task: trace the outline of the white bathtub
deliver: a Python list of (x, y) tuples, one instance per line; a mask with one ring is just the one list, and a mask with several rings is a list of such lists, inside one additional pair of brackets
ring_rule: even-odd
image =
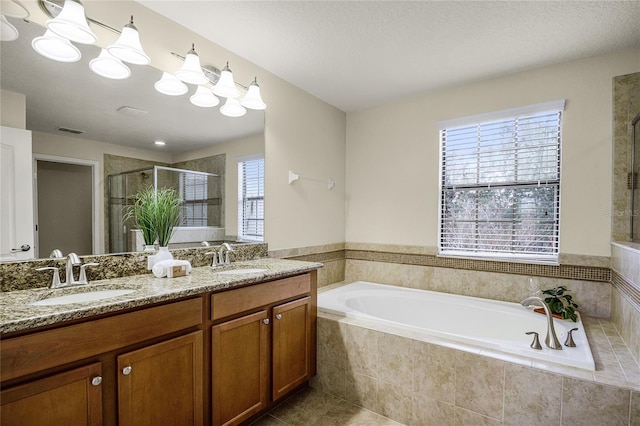
[[(425, 340), (438, 338), (509, 354), (513, 354), (545, 362), (550, 362), (595, 371), (595, 365), (583, 325), (579, 318), (577, 323), (567, 320), (553, 319), (559, 342), (564, 343), (568, 330), (578, 327), (572, 334), (577, 347), (562, 346), (562, 350), (550, 350), (544, 343), (547, 327), (546, 317), (516, 303), (506, 302), (364, 282), (357, 282), (320, 293), (318, 297), (318, 310), (336, 315), (374, 321), (424, 334)], [(533, 337), (526, 334), (529, 330), (539, 332), (542, 350), (535, 350), (529, 347)]]

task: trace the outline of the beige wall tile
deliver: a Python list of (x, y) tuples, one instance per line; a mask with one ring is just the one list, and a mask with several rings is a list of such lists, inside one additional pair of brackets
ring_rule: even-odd
[(630, 391), (610, 386), (564, 377), (563, 382), (562, 411), (562, 424), (567, 426), (576, 425), (627, 425), (629, 420), (630, 400)]
[(441, 346), (424, 342), (416, 341), (414, 344), (414, 384), (413, 391), (418, 394), (434, 398), (452, 404), (454, 403), (455, 379), (455, 350)]
[(501, 421), (503, 409), (504, 375), (504, 368), (505, 362), (465, 352), (457, 351), (455, 358), (456, 367), (455, 390), (455, 405)]
[(375, 412), (379, 412), (378, 401), (378, 380), (371, 377), (355, 373), (347, 375), (346, 381), (344, 398), (348, 401), (352, 403)]
[(631, 393), (631, 400), (630, 421), (630, 426), (640, 426), (640, 392), (635, 391)]
[(401, 388), (406, 392), (411, 392), (413, 388), (413, 379), (414, 365), (412, 357), (413, 340), (407, 338), (385, 333), (380, 333), (378, 339), (378, 365), (382, 367), (378, 369), (378, 380), (386, 382)]
[(347, 355), (342, 328), (339, 322), (319, 317), (317, 320), (317, 353), (318, 363), (329, 362), (338, 366), (344, 369), (347, 362)]
[(325, 361), (326, 362), (318, 362), (317, 369), (317, 373), (311, 381), (311, 386), (324, 392), (343, 398), (345, 394), (345, 389), (347, 377), (346, 378), (345, 368)]
[(412, 401), (412, 410), (409, 425), (414, 426), (454, 426), (454, 406), (423, 395), (414, 393)]
[(402, 387), (393, 385), (385, 382), (379, 381), (378, 384), (378, 408), (381, 415), (388, 417), (393, 420), (406, 424), (409, 424), (411, 418), (412, 396), (410, 391), (404, 391)]
[(344, 329), (345, 342), (347, 351), (347, 374), (353, 373), (362, 374), (375, 378), (378, 378), (378, 363), (377, 359), (378, 337), (379, 333), (373, 330), (354, 326), (347, 325)]
[(558, 425), (561, 406), (562, 392), (562, 376), (548, 373), (538, 370), (508, 363), (505, 367), (505, 390), (504, 413), (504, 424), (516, 426)]
[(459, 407), (455, 407), (454, 415), (455, 419), (455, 426), (495, 426), (502, 425), (502, 422), (498, 420), (484, 416), (478, 413), (464, 409)]

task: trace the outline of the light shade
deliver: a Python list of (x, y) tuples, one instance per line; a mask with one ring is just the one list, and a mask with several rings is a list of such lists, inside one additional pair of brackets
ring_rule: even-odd
[(89, 62), (90, 69), (97, 74), (103, 77), (113, 79), (127, 79), (131, 74), (130, 69), (120, 60), (109, 53), (106, 49), (102, 49), (100, 55)]
[(18, 31), (14, 25), (9, 22), (3, 14), (0, 14), (0, 41), (12, 41), (17, 39), (19, 35)]
[(61, 62), (75, 62), (81, 59), (81, 51), (68, 40), (57, 35), (50, 30), (47, 30), (44, 35), (33, 39), (31, 44), (35, 51), (47, 58)]
[(235, 83), (233, 79), (233, 75), (227, 63), (225, 67), (221, 73), (220, 78), (216, 84), (213, 88), (213, 93), (220, 97), (233, 98), (238, 98), (240, 95), (240, 93), (236, 87)]
[(121, 34), (115, 43), (106, 48), (109, 53), (120, 60), (130, 63), (140, 65), (146, 65), (150, 63), (150, 59), (143, 50), (139, 37), (139, 33), (133, 22), (133, 16), (131, 16), (130, 22), (123, 27)]
[(208, 80), (204, 74), (201, 67), (199, 57), (194, 49), (194, 45), (192, 43), (192, 48), (186, 55), (185, 60), (182, 66), (175, 74), (179, 79), (187, 83), (198, 85), (206, 84)]
[(198, 86), (196, 91), (190, 98), (190, 102), (195, 105), (201, 107), (208, 108), (217, 106), (221, 102), (213, 93), (210, 89), (204, 86)]
[(235, 98), (227, 98), (226, 102), (220, 109), (221, 114), (230, 117), (240, 117), (246, 114), (246, 109), (240, 105), (239, 101)]
[(266, 105), (261, 98), (259, 85), (257, 83), (257, 77), (250, 85), (246, 94), (245, 97), (240, 100), (240, 104), (245, 107), (250, 109), (259, 110), (266, 110)]
[(183, 95), (188, 92), (188, 87), (174, 75), (166, 72), (163, 72), (161, 79), (154, 84), (154, 88), (159, 92), (163, 94), (173, 96), (178, 96)]
[(88, 25), (85, 15), (83, 6), (79, 2), (72, 0), (65, 0), (63, 8), (58, 16), (46, 22), (47, 28), (62, 37), (72, 41), (84, 44), (92, 44), (97, 41), (97, 37), (91, 30)]

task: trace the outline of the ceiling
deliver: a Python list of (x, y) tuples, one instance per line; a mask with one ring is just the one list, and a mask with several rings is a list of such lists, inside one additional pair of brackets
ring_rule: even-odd
[(135, 0), (140, 3), (346, 112), (357, 111), (416, 94), (632, 47), (640, 47), (640, 1), (203, 1)]
[[(132, 76), (124, 80), (112, 80), (98, 76), (89, 70), (89, 61), (99, 55), (101, 49), (94, 45), (75, 44), (83, 54), (81, 60), (74, 63), (60, 63), (41, 56), (30, 46), (33, 39), (44, 34), (45, 30), (36, 23), (28, 23), (20, 19), (8, 18), (20, 32), (17, 40), (2, 42), (0, 50), (0, 84), (2, 89), (26, 95), (26, 116), (28, 129), (41, 132), (57, 134), (154, 151), (173, 153), (195, 150), (216, 143), (262, 133), (264, 129), (264, 111), (247, 110), (246, 116), (238, 118), (224, 117), (217, 108), (198, 108), (189, 102), (189, 97), (195, 90), (191, 84), (189, 94), (178, 97), (168, 96), (158, 93), (152, 85), (162, 77), (162, 72), (150, 66), (131, 65)], [(125, 115), (118, 111), (123, 105), (147, 112), (141, 116)], [(57, 131), (59, 127), (84, 131), (79, 135)], [(154, 140), (166, 141), (166, 146), (159, 147), (154, 145)]]

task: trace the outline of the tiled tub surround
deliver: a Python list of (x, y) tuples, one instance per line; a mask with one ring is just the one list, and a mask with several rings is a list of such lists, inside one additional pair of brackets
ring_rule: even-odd
[[(46, 288), (37, 288), (3, 293), (0, 299), (0, 335), (18, 332), (71, 320), (86, 318), (97, 315), (201, 294), (235, 287), (307, 272), (322, 267), (319, 263), (264, 258), (240, 262), (220, 268), (202, 267), (194, 268), (189, 276), (174, 278), (156, 278), (150, 274), (123, 277), (92, 282), (88, 285), (76, 286), (53, 290)], [(125, 295), (93, 302), (46, 306), (34, 306), (29, 304), (46, 298), (62, 296), (69, 294), (111, 289), (131, 289), (135, 292)], [(216, 273), (225, 270), (246, 268), (265, 269), (262, 273), (224, 275)]]
[(614, 288), (612, 300), (612, 306), (611, 319), (620, 332), (623, 339), (629, 347), (636, 360), (640, 363), (640, 244), (630, 243), (613, 243), (611, 264), (612, 270), (612, 284)]
[(533, 366), (531, 362), (515, 356), (505, 356), (465, 345), (455, 344), (442, 339), (428, 339), (403, 330), (366, 321), (341, 317), (319, 312), (318, 325), (318, 375), (312, 380), (312, 386), (355, 404), (407, 425), (539, 425), (544, 424), (567, 425), (640, 425), (640, 369), (628, 352), (610, 321), (585, 317), (585, 323), (598, 371), (594, 372), (550, 364)]
[(318, 271), (318, 287), (323, 287), (338, 282), (344, 281), (345, 277), (345, 243), (332, 244), (270, 251), (269, 252), (269, 257), (276, 258), (283, 258), (288, 259), (323, 263), (324, 267)]
[[(59, 267), (61, 282), (65, 281), (65, 272), (66, 258), (58, 259), (49, 258), (17, 262), (0, 262), (0, 292), (4, 292), (34, 288), (48, 287), (52, 280), (52, 271), (36, 271), (36, 268), (48, 266)], [(93, 262), (99, 263), (99, 266), (87, 268), (87, 277), (91, 281), (146, 274), (151, 273), (147, 269), (147, 261), (148, 253), (138, 252), (104, 255), (89, 255), (80, 257), (83, 264)], [(267, 257), (267, 243), (243, 243), (241, 244), (231, 244), (234, 250), (230, 255), (230, 261), (235, 262), (263, 258)], [(194, 268), (212, 264), (212, 256), (204, 254), (213, 251), (218, 247), (200, 247), (198, 248), (180, 249), (170, 250), (175, 259), (188, 260)]]

